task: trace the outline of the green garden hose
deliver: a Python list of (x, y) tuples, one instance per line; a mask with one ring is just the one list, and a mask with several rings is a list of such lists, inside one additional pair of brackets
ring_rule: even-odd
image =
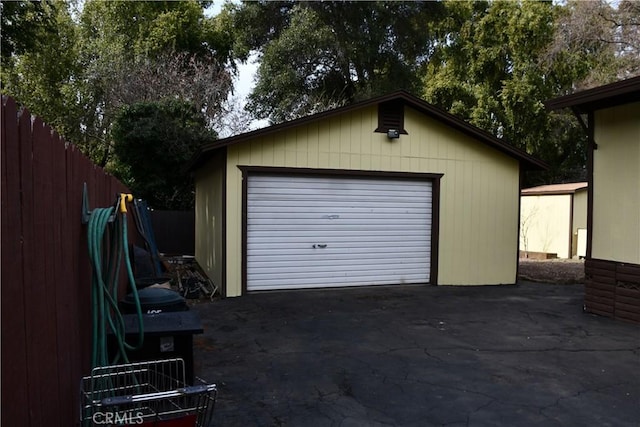
[[(97, 208), (92, 211), (88, 224), (88, 244), (89, 256), (93, 271), (92, 284), (92, 321), (93, 325), (92, 358), (91, 362), (92, 368), (121, 362), (128, 363), (127, 351), (135, 350), (142, 347), (144, 337), (143, 328), (142, 310), (134, 278), (129, 255), (127, 228), (126, 199), (131, 199), (130, 195), (121, 194), (117, 204), (108, 208)], [(124, 319), (118, 307), (118, 290), (120, 271), (123, 255), (128, 279), (134, 296), (139, 327), (138, 341), (133, 345), (126, 342)], [(118, 347), (118, 352), (110, 363), (107, 346), (107, 327), (113, 333)]]

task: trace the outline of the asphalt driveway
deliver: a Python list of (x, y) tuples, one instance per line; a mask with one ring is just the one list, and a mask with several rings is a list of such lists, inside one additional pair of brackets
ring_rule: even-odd
[(218, 385), (219, 395), (214, 414), (215, 426), (497, 426), (640, 426), (640, 327), (582, 313), (582, 286), (523, 283), (517, 286), (487, 287), (450, 287), (404, 286), (262, 293), (197, 305), (206, 332), (195, 339), (196, 374)]

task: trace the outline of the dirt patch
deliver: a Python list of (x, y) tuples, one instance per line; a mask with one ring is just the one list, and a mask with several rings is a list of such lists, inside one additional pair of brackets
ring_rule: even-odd
[(584, 260), (567, 260), (563, 259), (543, 260), (538, 260), (520, 259), (518, 279), (523, 280), (559, 284), (569, 284), (584, 283), (585, 276), (584, 271)]

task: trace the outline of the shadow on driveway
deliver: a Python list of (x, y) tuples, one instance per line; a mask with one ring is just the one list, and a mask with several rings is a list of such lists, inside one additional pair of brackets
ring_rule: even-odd
[(201, 316), (206, 333), (195, 337), (196, 374), (218, 385), (219, 393), (214, 415), (214, 426), (424, 426), (436, 425), (507, 426), (638, 426), (640, 418), (640, 327), (582, 313), (583, 286), (522, 283), (517, 286), (460, 287), (402, 286), (260, 293), (194, 306)]

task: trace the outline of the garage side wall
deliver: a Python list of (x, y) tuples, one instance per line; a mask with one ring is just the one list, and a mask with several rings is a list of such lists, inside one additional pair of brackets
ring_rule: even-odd
[(438, 284), (449, 285), (510, 284), (516, 281), (518, 228), (519, 168), (517, 161), (409, 108), (405, 112), (405, 128), (408, 134), (390, 142), (386, 134), (374, 133), (377, 124), (377, 108), (371, 107), (228, 147), (227, 166), (227, 291), (229, 296), (241, 294), (242, 173), (238, 166), (264, 166), (428, 173), (444, 173), (441, 183)]
[(598, 146), (593, 155), (593, 175), (594, 185), (592, 245), (592, 258), (597, 259), (640, 264), (640, 119), (640, 103), (597, 111), (595, 117), (595, 133), (594, 138)]
[(224, 236), (224, 224), (226, 220), (224, 216), (225, 164), (223, 156), (213, 158), (208, 164), (199, 169), (195, 177), (196, 198), (195, 219), (195, 257), (199, 264), (218, 288), (224, 290), (224, 279), (223, 274), (224, 252), (223, 248)]

